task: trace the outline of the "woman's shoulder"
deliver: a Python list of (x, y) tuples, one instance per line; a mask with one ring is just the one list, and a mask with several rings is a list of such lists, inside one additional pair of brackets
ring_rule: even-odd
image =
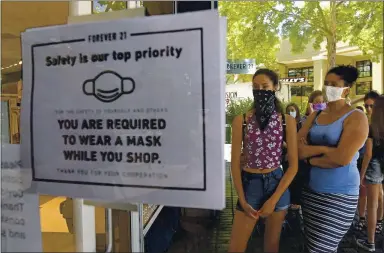
[(346, 114), (345, 112), (345, 117), (349, 118), (351, 120), (355, 120), (353, 121), (360, 120), (367, 121), (368, 123), (368, 119), (364, 112), (360, 111), (362, 110), (354, 109), (349, 110)]
[(234, 127), (235, 126), (242, 125), (244, 121), (247, 122), (250, 116), (251, 118), (252, 114), (252, 111), (248, 111), (248, 112), (243, 113), (236, 116), (234, 118), (232, 122), (232, 126)]

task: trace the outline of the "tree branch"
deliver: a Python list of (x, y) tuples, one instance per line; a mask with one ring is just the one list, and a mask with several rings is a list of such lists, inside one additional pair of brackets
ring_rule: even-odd
[(319, 11), (319, 13), (323, 22), (323, 27), (324, 31), (325, 31), (329, 34), (331, 34), (331, 31), (330, 30), (325, 27), (327, 27), (327, 23), (325, 17), (325, 16), (320, 5), (320, 2), (316, 2), (318, 11)]
[(340, 1), (340, 2), (336, 4), (336, 9), (338, 7), (346, 1), (344, 0)]

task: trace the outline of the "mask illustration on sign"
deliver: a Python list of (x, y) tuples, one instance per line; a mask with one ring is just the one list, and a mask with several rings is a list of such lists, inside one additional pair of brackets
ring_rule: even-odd
[(316, 103), (318, 104), (313, 104), (313, 110), (317, 111), (321, 110), (325, 110), (326, 108), (326, 103)]
[(135, 89), (135, 83), (133, 79), (129, 77), (123, 77), (117, 73), (113, 71), (104, 71), (97, 75), (95, 78), (84, 81), (83, 86), (83, 91), (85, 95), (91, 95), (100, 101), (106, 103), (112, 102), (116, 100), (123, 95), (132, 93)]
[(326, 95), (328, 102), (333, 102), (338, 100), (345, 99), (341, 97), (343, 92), (347, 87), (341, 87), (327, 86), (325, 87)]

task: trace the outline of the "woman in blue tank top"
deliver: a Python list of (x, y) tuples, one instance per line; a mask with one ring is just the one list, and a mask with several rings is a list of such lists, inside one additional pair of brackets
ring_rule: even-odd
[(311, 168), (308, 188), (303, 191), (303, 214), (307, 246), (309, 253), (330, 252), (336, 252), (339, 243), (351, 225), (356, 211), (358, 201), (360, 178), (357, 167), (358, 151), (363, 146), (368, 134), (368, 119), (361, 111), (353, 109), (345, 100), (358, 76), (358, 70), (352, 66), (338, 66), (328, 71), (325, 80), (325, 93), (328, 103), (327, 108), (318, 114), (314, 113), (310, 116), (299, 132), (299, 159), (306, 159)]

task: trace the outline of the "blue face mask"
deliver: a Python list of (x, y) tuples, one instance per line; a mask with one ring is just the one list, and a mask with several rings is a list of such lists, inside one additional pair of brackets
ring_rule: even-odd
[(290, 111), (289, 114), (294, 118), (296, 118), (297, 114), (297, 112), (295, 111)]

